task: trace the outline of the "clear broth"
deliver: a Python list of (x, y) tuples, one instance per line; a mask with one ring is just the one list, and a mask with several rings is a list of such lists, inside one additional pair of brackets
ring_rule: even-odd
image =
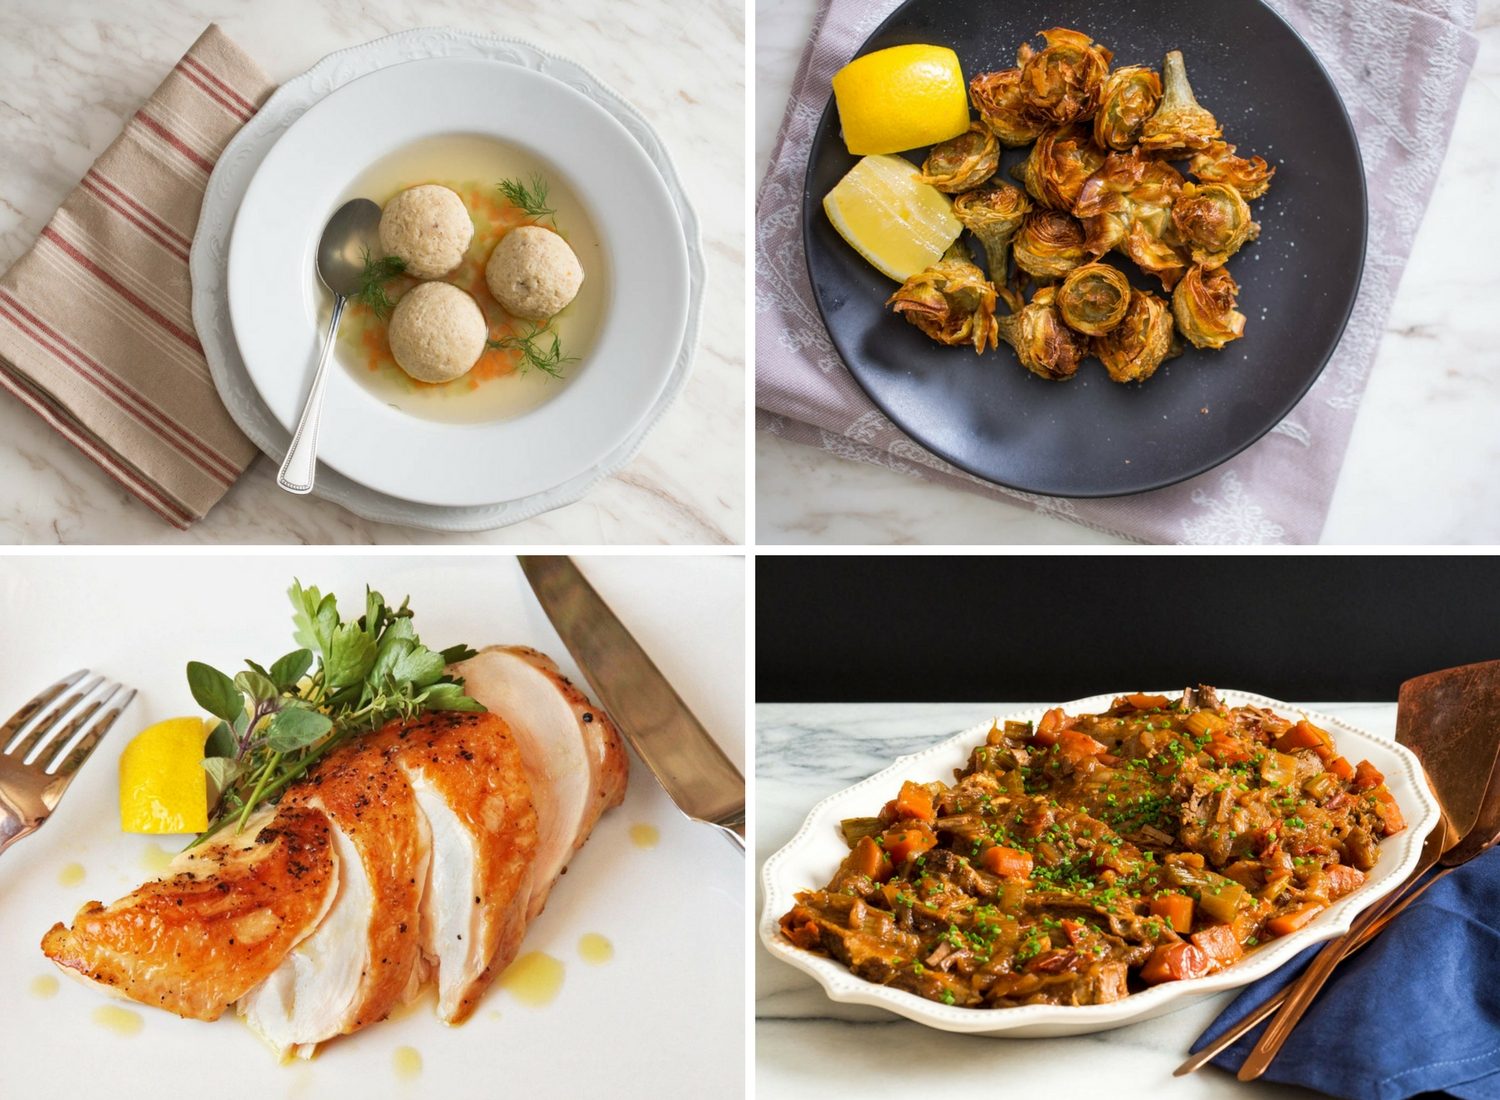
[[(540, 223), (557, 229), (577, 254), (586, 276), (577, 298), (551, 322), (565, 354), (577, 360), (563, 365), (561, 379), (536, 370), (519, 370), (519, 352), (488, 349), (470, 372), (450, 382), (433, 386), (411, 379), (393, 360), (386, 337), (386, 324), (363, 305), (351, 304), (341, 323), (335, 356), (356, 380), (386, 405), (425, 419), (462, 423), (496, 422), (521, 416), (555, 396), (583, 369), (597, 337), (608, 291), (603, 248), (589, 215), (561, 172), (534, 154), (481, 135), (455, 134), (423, 139), (380, 159), (354, 180), (340, 202), (363, 196), (383, 205), (400, 191), (424, 183), (438, 183), (459, 193), (475, 223), (475, 235), (461, 267), (443, 279), (469, 292), (487, 314), (492, 339), (526, 331), (526, 323), (510, 318), (489, 293), (482, 274), (491, 250), (508, 229), (534, 222), (501, 196), (496, 186), (502, 179), (544, 177), (549, 187), (547, 204), (557, 212)], [(387, 285), (393, 301), (417, 282), (402, 278)]]

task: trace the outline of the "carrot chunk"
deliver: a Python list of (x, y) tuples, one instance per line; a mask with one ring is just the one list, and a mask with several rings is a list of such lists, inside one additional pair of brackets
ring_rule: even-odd
[(1151, 915), (1163, 919), (1179, 934), (1186, 934), (1191, 929), (1195, 906), (1192, 898), (1184, 894), (1171, 893), (1159, 895), (1150, 900), (1149, 908)]
[(1073, 730), (1061, 731), (1057, 744), (1058, 755), (1076, 766), (1088, 758), (1106, 753), (1106, 746), (1087, 734)]
[(929, 829), (922, 825), (898, 826), (887, 831), (883, 836), (884, 848), (895, 865), (899, 865), (911, 858), (932, 849), (937, 843), (936, 838)]
[(1191, 936), (1191, 940), (1215, 965), (1226, 966), (1243, 956), (1243, 948), (1230, 924), (1214, 924), (1206, 927)]
[(1038, 724), (1031, 738), (1032, 743), (1045, 748), (1050, 747), (1056, 743), (1068, 720), (1061, 707), (1048, 710)]
[(893, 869), (885, 853), (872, 837), (864, 836), (857, 843), (844, 862), (844, 868), (852, 873), (869, 877), (877, 882), (884, 882), (890, 877)]
[(1311, 748), (1331, 744), (1331, 735), (1303, 719), (1276, 740), (1275, 747), (1278, 751), (1289, 752), (1296, 749)]
[(1375, 791), (1376, 810), (1381, 819), (1384, 836), (1391, 836), (1404, 830), (1406, 826), (1402, 812), (1390, 791), (1382, 786)]
[(1325, 764), (1326, 770), (1346, 782), (1355, 778), (1355, 768), (1342, 756), (1335, 756)]
[(1384, 781), (1384, 775), (1367, 760), (1359, 763), (1355, 768), (1354, 786), (1361, 790), (1372, 789), (1381, 785)]
[(895, 814), (897, 818), (912, 819), (929, 822), (936, 818), (932, 794), (927, 788), (910, 781), (904, 782), (895, 802)]
[(1271, 918), (1267, 923), (1267, 930), (1275, 936), (1287, 935), (1306, 925), (1324, 909), (1324, 905), (1317, 903), (1310, 903)]
[(1034, 863), (1032, 855), (1022, 850), (1001, 846), (996, 846), (987, 849), (980, 854), (980, 865), (991, 873), (1004, 878), (1025, 879), (1030, 876)]
[(1141, 979), (1150, 984), (1201, 977), (1209, 973), (1212, 967), (1208, 956), (1198, 947), (1190, 943), (1181, 942), (1157, 947), (1140, 972)]
[(1149, 710), (1163, 707), (1167, 705), (1169, 699), (1163, 695), (1133, 693), (1124, 697), (1125, 701), (1139, 710)]

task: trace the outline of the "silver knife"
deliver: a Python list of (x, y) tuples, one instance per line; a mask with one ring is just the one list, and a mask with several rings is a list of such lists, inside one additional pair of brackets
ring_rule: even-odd
[(688, 818), (720, 828), (744, 851), (745, 790), (743, 778), (652, 661), (568, 557), (522, 555), (517, 559), (537, 598), (601, 704), (676, 805)]

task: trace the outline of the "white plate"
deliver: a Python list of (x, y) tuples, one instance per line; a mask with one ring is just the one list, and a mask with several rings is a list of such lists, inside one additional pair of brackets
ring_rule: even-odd
[[(564, 981), (555, 1001), (535, 1007), (494, 986), (464, 1026), (445, 1028), (426, 1005), (328, 1044), (313, 1062), (283, 1066), (233, 1014), (210, 1025), (118, 1000), (64, 978), (39, 952), (41, 933), (91, 899), (114, 900), (150, 876), (142, 857), (158, 840), (118, 831), (117, 758), (131, 735), (149, 722), (195, 711), (181, 670), (190, 657), (228, 668), (290, 649), (290, 607), (282, 593), (293, 576), (335, 592), (346, 613), (361, 604), (365, 582), (396, 600), (409, 593), (423, 639), (441, 644), (516, 641), (551, 653), (571, 676), (578, 673), (511, 558), (290, 555), (0, 558), (0, 615), (15, 628), (0, 637), (0, 721), (38, 687), (82, 664), (139, 688), (141, 693), (66, 793), (52, 819), (0, 856), (0, 1098), (147, 1100), (188, 1090), (230, 1098), (408, 1100), (415, 1098), (737, 1096), (743, 1094), (745, 1005), (744, 863), (717, 831), (685, 821), (633, 754), (626, 802), (607, 813), (526, 934), (522, 952), (542, 951), (564, 963)], [(743, 760), (743, 558), (582, 558), (580, 565), (736, 761)], [(94, 1021), (97, 1008), (122, 1005), (142, 1017), (143, 1029), (122, 1037)], [(579, 939), (592, 931), (614, 945), (614, 959), (597, 967), (580, 958)], [(424, 1062), (420, 1077), (403, 1079), (393, 1056), (403, 1046), (415, 1047)], [(31, 994), (34, 979), (56, 976), (61, 988), (49, 999)], [(632, 843), (633, 825), (659, 829), (656, 848)], [(64, 886), (59, 872), (75, 861), (87, 870), (83, 882)]]
[(488, 530), (521, 521), (580, 499), (596, 481), (621, 469), (640, 448), (647, 433), (680, 392), (689, 375), (700, 321), (705, 272), (698, 223), (667, 150), (638, 111), (582, 67), (522, 42), (447, 28), (425, 28), (398, 33), (331, 54), (307, 71), (282, 85), (226, 147), (208, 184), (192, 251), (193, 319), (219, 394), (238, 427), (278, 464), (286, 449), (289, 434), (271, 413), (250, 380), (230, 327), (227, 285), (228, 240), (234, 218), (256, 168), (285, 130), (326, 95), (359, 77), (386, 66), (429, 57), (479, 58), (549, 74), (590, 99), (624, 126), (655, 167), (672, 198), (689, 261), (691, 286), (688, 322), (668, 382), (648, 416), (603, 462), (566, 484), (527, 497), (473, 507), (446, 507), (403, 500), (375, 491), (329, 468), (321, 469), (314, 493), (370, 520), (451, 532)]
[[(1308, 946), (1342, 934), (1360, 911), (1395, 888), (1417, 864), (1422, 840), (1438, 823), (1440, 810), (1427, 785), (1417, 758), (1408, 750), (1329, 717), (1261, 696), (1220, 688), (1219, 695), (1229, 706), (1258, 705), (1285, 715), (1304, 715), (1333, 734), (1341, 752), (1352, 760), (1367, 759), (1382, 771), (1405, 816), (1409, 828), (1380, 844), (1380, 858), (1361, 887), (1334, 904), (1298, 932), (1271, 941), (1231, 967), (1201, 979), (1165, 983), (1108, 1004), (1081, 1006), (1036, 1005), (989, 1009), (948, 1006), (860, 979), (835, 961), (791, 946), (779, 933), (777, 921), (795, 902), (795, 892), (825, 885), (848, 850), (838, 827), (843, 818), (867, 815), (889, 798), (902, 780), (950, 779), (953, 769), (965, 767), (972, 747), (981, 742), (992, 724), (989, 719), (925, 751), (898, 759), (891, 767), (818, 803), (792, 840), (766, 861), (763, 870), (765, 905), (758, 930), (770, 953), (813, 976), (833, 1000), (877, 1006), (933, 1028), (961, 1033), (1034, 1037), (1073, 1035), (1109, 1029), (1157, 1017), (1217, 992), (1246, 985), (1274, 971)], [(1095, 713), (1108, 709), (1117, 693), (1062, 704), (1068, 714)], [(998, 721), (1040, 721), (1045, 708), (1005, 716)]]
[[(621, 125), (586, 97), (546, 75), (489, 61), (436, 58), (380, 69), (332, 93), (301, 117), (276, 144), (257, 170), (236, 217), (229, 256), (229, 301), (235, 337), (255, 387), (284, 429), (295, 426), (318, 357), (326, 293), (315, 276), (315, 251), (324, 226), (352, 182), (373, 163), (421, 139), (453, 133), (489, 136), (556, 165), (589, 213), (604, 256), (605, 306), (594, 345), (554, 397), (524, 415), (498, 423), (457, 425), (414, 416), (387, 405), (343, 369), (330, 372), (318, 448), (321, 461), (369, 487), (405, 499), (450, 506), (474, 506), (523, 497), (569, 482), (602, 461), (644, 418), (665, 386), (687, 321), (688, 264), (672, 201), (650, 161)], [(369, 123), (378, 104), (380, 125)]]

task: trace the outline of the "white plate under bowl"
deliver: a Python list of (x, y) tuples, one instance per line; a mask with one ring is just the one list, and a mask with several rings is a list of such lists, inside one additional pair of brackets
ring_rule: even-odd
[[(780, 935), (777, 920), (794, 905), (796, 892), (825, 885), (849, 850), (838, 828), (842, 819), (870, 814), (888, 799), (903, 779), (950, 781), (953, 769), (965, 767), (971, 750), (991, 728), (990, 718), (923, 752), (900, 758), (889, 768), (818, 803), (792, 840), (766, 861), (762, 872), (765, 901), (759, 927), (761, 940), (772, 954), (811, 975), (835, 1001), (873, 1005), (931, 1027), (952, 1032), (1011, 1037), (1044, 1037), (1074, 1035), (1106, 1030), (1157, 1017), (1218, 992), (1244, 986), (1271, 973), (1307, 947), (1346, 932), (1359, 912), (1398, 886), (1416, 866), (1423, 839), (1438, 824), (1440, 811), (1416, 757), (1407, 749), (1328, 716), (1254, 694), (1220, 689), (1219, 696), (1228, 706), (1257, 705), (1284, 715), (1304, 715), (1333, 734), (1341, 752), (1352, 760), (1367, 759), (1381, 771), (1406, 818), (1408, 829), (1380, 843), (1380, 858), (1360, 888), (1340, 899), (1298, 932), (1271, 941), (1231, 967), (1201, 979), (1165, 983), (1108, 1004), (1080, 1006), (1034, 1005), (986, 1009), (949, 1006), (861, 979), (835, 961), (792, 946)], [(1096, 713), (1107, 709), (1121, 692), (1062, 704), (1068, 714)], [(1040, 721), (1044, 708), (1001, 717), (998, 721)]]
[(330, 371), (319, 443), (321, 461), (369, 487), (401, 498), (449, 506), (474, 506), (526, 496), (569, 481), (603, 460), (644, 418), (665, 386), (686, 324), (688, 304), (687, 257), (672, 201), (653, 166), (625, 129), (604, 110), (560, 81), (527, 69), (480, 60), (433, 58), (381, 69), (339, 88), (305, 113), (279, 140), (257, 170), (237, 215), (229, 255), (229, 302), (235, 337), (255, 387), (283, 428), (294, 426), (313, 373), (321, 338), (320, 311), (328, 295), (315, 278), (315, 251), (323, 228), (349, 186), (370, 164), (420, 140), (448, 133), (491, 137), (559, 166), (593, 222), (608, 268), (605, 309), (591, 351), (557, 395), (523, 416), (488, 424), (448, 424), (411, 415), (385, 404), (343, 369)]

